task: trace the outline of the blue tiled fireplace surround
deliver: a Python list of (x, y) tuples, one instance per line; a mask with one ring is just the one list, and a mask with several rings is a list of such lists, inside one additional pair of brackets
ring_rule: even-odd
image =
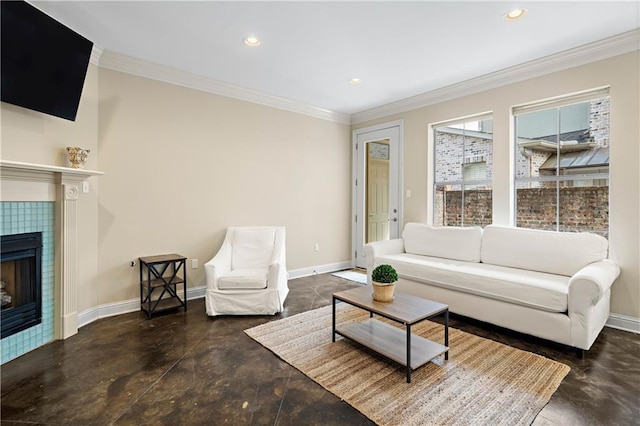
[(35, 232), (42, 232), (43, 247), (42, 254), (42, 323), (2, 339), (0, 343), (1, 349), (1, 363), (3, 364), (15, 358), (54, 340), (54, 288), (55, 284), (54, 257), (54, 202), (0, 202), (0, 213), (1, 235), (8, 235)]

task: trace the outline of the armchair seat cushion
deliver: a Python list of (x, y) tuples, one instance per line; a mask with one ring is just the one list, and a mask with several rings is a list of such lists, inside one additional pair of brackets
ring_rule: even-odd
[(233, 270), (221, 276), (218, 281), (218, 288), (221, 290), (248, 289), (267, 289), (267, 282), (268, 268), (248, 268)]

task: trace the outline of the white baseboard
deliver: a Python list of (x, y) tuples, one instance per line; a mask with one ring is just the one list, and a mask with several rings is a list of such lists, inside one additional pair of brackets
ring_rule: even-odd
[(288, 271), (289, 275), (289, 279), (299, 278), (318, 274), (334, 272), (354, 267), (353, 261), (345, 261), (341, 262), (316, 266)]
[[(136, 311), (140, 310), (140, 300), (137, 298), (130, 300), (101, 305), (87, 310), (80, 313), (77, 320), (79, 328), (89, 324), (99, 319)], [(294, 279), (317, 274), (333, 272), (351, 268), (354, 266), (352, 261), (346, 261), (331, 264), (321, 265), (313, 267), (298, 269), (289, 271), (289, 279)], [(640, 318), (632, 317), (619, 314), (610, 314), (605, 326), (612, 328), (634, 333), (640, 334)], [(206, 292), (206, 286), (201, 286), (187, 289), (187, 300), (203, 298)]]
[[(91, 308), (78, 314), (78, 327), (80, 328), (93, 322), (99, 319), (127, 313), (138, 311), (140, 310), (140, 298), (106, 304)], [(200, 287), (188, 288), (187, 291), (187, 300), (202, 298), (205, 296), (206, 286), (198, 286)]]
[[(140, 310), (140, 298), (111, 303), (98, 306), (89, 309), (78, 314), (78, 327), (80, 328), (93, 322), (99, 319), (127, 313), (138, 311)], [(289, 279), (292, 279), (324, 273), (328, 273), (351, 268), (353, 267), (353, 261), (345, 261), (336, 263), (316, 266), (288, 271), (289, 275)], [(187, 300), (203, 298), (206, 292), (206, 285), (187, 289)]]
[(610, 314), (605, 326), (630, 332), (640, 334), (640, 318), (632, 317), (619, 314)]

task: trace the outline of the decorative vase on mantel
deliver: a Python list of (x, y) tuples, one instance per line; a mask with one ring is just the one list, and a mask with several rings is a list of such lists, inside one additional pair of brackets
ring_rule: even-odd
[(87, 159), (88, 155), (91, 151), (88, 149), (84, 149), (80, 147), (66, 147), (69, 156), (69, 160), (71, 164), (71, 168), (78, 169), (84, 169), (84, 164)]
[(395, 283), (398, 279), (397, 273), (391, 265), (378, 265), (372, 272), (373, 299), (380, 302), (389, 302), (393, 301), (395, 287)]

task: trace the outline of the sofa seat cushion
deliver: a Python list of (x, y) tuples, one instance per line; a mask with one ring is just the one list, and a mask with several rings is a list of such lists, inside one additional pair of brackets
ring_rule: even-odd
[(376, 264), (390, 264), (395, 267), (400, 277), (404, 277), (416, 281), (423, 281), (433, 285), (551, 312), (566, 312), (568, 307), (568, 287), (569, 277), (532, 271), (478, 263), (473, 263), (404, 253), (376, 257)]
[(268, 269), (264, 268), (253, 268), (251, 269), (239, 269), (231, 271), (221, 276), (218, 280), (217, 284), (219, 289), (223, 290), (242, 289), (267, 289), (267, 279)]

